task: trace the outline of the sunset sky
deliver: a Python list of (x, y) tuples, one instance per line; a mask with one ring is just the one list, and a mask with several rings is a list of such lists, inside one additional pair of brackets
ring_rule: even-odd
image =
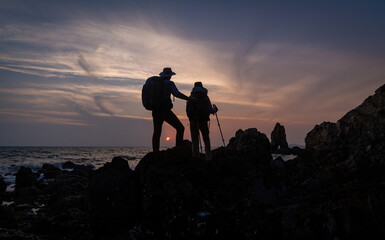
[[(80, 1), (0, 0), (0, 146), (150, 146), (153, 131), (151, 113), (143, 108), (140, 97), (142, 86), (147, 78), (159, 74), (164, 67), (171, 67), (176, 74), (172, 79), (182, 93), (189, 95), (195, 81), (201, 81), (208, 90), (211, 101), (219, 107), (218, 115), (226, 142), (240, 129), (255, 127), (269, 137), (276, 121), (285, 126), (289, 144), (304, 144), (305, 134), (322, 121), (336, 121), (346, 113), (360, 104), (379, 87), (385, 83), (385, 0), (347, 1), (166, 1), (145, 0), (135, 1), (108, 1), (86, 0)], [(185, 138), (190, 140), (189, 125), (185, 111), (185, 101), (176, 98), (173, 109), (185, 126)], [(161, 146), (174, 145), (175, 130), (164, 124)], [(211, 142), (215, 147), (222, 144), (215, 116), (211, 116)]]

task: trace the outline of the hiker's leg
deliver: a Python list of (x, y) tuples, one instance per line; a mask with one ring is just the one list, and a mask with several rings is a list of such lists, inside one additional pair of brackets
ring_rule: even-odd
[(201, 121), (199, 124), (200, 132), (201, 130), (203, 140), (205, 145), (205, 151), (206, 157), (207, 159), (211, 159), (211, 150), (209, 134), (208, 123), (207, 121)]
[(190, 129), (192, 144), (192, 156), (195, 157), (199, 157), (199, 134), (198, 123), (195, 121), (190, 121)]
[(160, 143), (160, 139), (162, 130), (163, 118), (162, 114), (159, 112), (153, 112), (152, 114), (153, 118), (154, 134), (153, 132), (152, 143), (153, 151), (155, 152), (159, 151)]
[(183, 125), (174, 113), (170, 110), (164, 115), (164, 121), (165, 121), (175, 128), (177, 132), (176, 135), (176, 146), (178, 146), (182, 145), (183, 140), (184, 130), (185, 129)]

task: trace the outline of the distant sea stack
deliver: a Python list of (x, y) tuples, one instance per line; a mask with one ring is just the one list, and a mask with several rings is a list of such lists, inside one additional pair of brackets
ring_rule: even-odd
[(304, 150), (296, 146), (292, 148), (289, 147), (286, 137), (285, 127), (279, 123), (276, 123), (275, 127), (271, 133), (271, 152), (276, 154), (291, 155), (298, 155)]
[(274, 129), (271, 134), (271, 140), (272, 150), (273, 152), (279, 149), (287, 149), (289, 148), (286, 137), (285, 128), (280, 123), (276, 123)]

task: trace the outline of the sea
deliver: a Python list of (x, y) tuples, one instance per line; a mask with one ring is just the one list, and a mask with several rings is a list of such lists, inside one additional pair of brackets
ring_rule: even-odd
[(30, 168), (35, 172), (42, 167), (44, 163), (52, 164), (60, 168), (63, 163), (70, 161), (76, 164), (92, 166), (95, 170), (101, 167), (106, 163), (111, 161), (114, 157), (119, 156), (126, 159), (131, 169), (135, 169), (140, 160), (149, 152), (152, 151), (152, 147), (0, 147), (0, 174), (8, 185), (7, 191), (13, 191), (15, 184), (15, 175), (21, 166)]
[[(35, 172), (42, 167), (44, 163), (52, 164), (60, 168), (64, 162), (70, 161), (76, 164), (87, 165), (97, 169), (101, 167), (106, 163), (111, 161), (114, 157), (119, 156), (125, 158), (128, 162), (130, 168), (134, 170), (139, 162), (148, 152), (152, 151), (152, 147), (0, 147), (0, 174), (8, 185), (7, 191), (13, 191), (15, 186), (15, 176), (21, 166), (30, 168)], [(273, 159), (274, 159), (280, 156), (286, 161), (295, 158), (295, 155), (285, 155), (273, 154)], [(161, 148), (162, 150), (167, 148)]]

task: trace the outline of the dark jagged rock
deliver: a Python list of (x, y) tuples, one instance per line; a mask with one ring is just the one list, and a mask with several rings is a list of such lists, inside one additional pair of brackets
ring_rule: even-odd
[(6, 192), (7, 186), (7, 185), (2, 176), (0, 176), (0, 205), (2, 204), (4, 193)]
[(62, 166), (63, 169), (74, 169), (76, 166), (77, 165), (72, 162), (68, 161), (62, 164)]
[(376, 90), (375, 95), (369, 97), (359, 106), (355, 109), (349, 112), (336, 123), (325, 122), (320, 125), (318, 125), (311, 131), (307, 134), (305, 141), (307, 149), (318, 151), (328, 151), (336, 149), (342, 149), (347, 147), (352, 149), (357, 148), (362, 148), (362, 150), (367, 152), (371, 150), (372, 145), (382, 144), (385, 137), (385, 85)]
[(289, 148), (286, 137), (285, 129), (283, 125), (280, 125), (280, 123), (276, 123), (274, 129), (271, 134), (271, 141), (272, 151), (275, 151), (279, 149), (287, 149)]
[[(191, 158), (191, 147), (187, 144), (183, 147), (170, 149), (156, 153), (150, 153), (145, 156), (134, 170), (140, 175), (142, 189), (143, 223), (147, 230), (157, 238), (165, 238), (170, 235), (172, 239), (222, 239), (230, 237), (241, 238), (246, 234), (238, 227), (242, 225), (252, 227), (246, 223), (250, 220), (242, 215), (249, 215), (245, 212), (245, 208), (250, 202), (249, 198), (252, 190), (258, 186), (265, 196), (271, 197), (272, 191), (266, 190), (271, 183), (266, 180), (272, 159), (270, 153), (270, 144), (266, 136), (255, 129), (249, 129), (245, 131), (239, 130), (227, 148), (221, 148), (213, 150), (211, 162), (200, 159)], [(257, 204), (260, 200), (266, 202), (259, 193), (253, 199), (253, 204)], [(146, 235), (141, 238), (148, 238), (152, 235)]]
[(26, 168), (22, 166), (18, 171), (16, 175), (16, 184), (15, 191), (19, 191), (26, 188), (33, 187), (34, 187), (37, 181), (37, 179), (30, 168)]
[(140, 218), (141, 206), (139, 186), (137, 178), (129, 167), (127, 161), (120, 157), (115, 157), (110, 163), (106, 163), (103, 167), (93, 172), (89, 182), (89, 191), (88, 196), (89, 208), (88, 212), (91, 225), (95, 231), (101, 234), (110, 234), (121, 229), (132, 227)]
[(262, 152), (269, 151), (270, 153), (271, 145), (268, 139), (265, 134), (261, 133), (255, 128), (250, 128), (244, 131), (240, 129), (236, 132), (235, 137), (231, 138), (228, 145), (227, 146), (228, 149), (235, 150), (240, 152), (246, 150), (246, 151), (253, 150), (262, 150)]
[[(368, 180), (385, 180), (382, 173), (385, 169), (385, 85), (376, 90), (375, 95), (369, 97), (359, 106), (355, 109), (349, 112), (336, 123), (325, 122), (317, 126), (307, 134), (305, 141), (309, 157), (338, 166), (332, 169), (339, 173), (341, 179), (362, 177)], [(330, 173), (331, 169), (319, 174), (332, 181), (337, 180), (332, 177), (337, 174)]]
[(43, 173), (45, 179), (53, 179), (62, 173), (61, 169), (51, 164), (43, 164), (41, 173)]
[(385, 210), (381, 205), (381, 199), (385, 199), (385, 178), (384, 174), (385, 168), (385, 85), (378, 89), (374, 95), (369, 97), (359, 106), (348, 113), (336, 123), (325, 122), (317, 126), (309, 132), (305, 140), (306, 144), (306, 150), (298, 156), (296, 160), (285, 163), (285, 178), (287, 182), (298, 186), (303, 194), (296, 193), (295, 197), (304, 196), (309, 205), (305, 208), (309, 214), (303, 222), (313, 233), (318, 232), (321, 238), (359, 239), (364, 238), (376, 238), (375, 236), (385, 236), (384, 226), (385, 222), (381, 216), (385, 215)]
[(39, 190), (36, 185), (37, 185), (37, 175), (33, 173), (31, 169), (30, 168), (26, 168), (22, 166), (18, 171), (16, 175), (15, 197), (14, 201), (20, 204), (21, 204), (33, 201), (34, 198), (39, 194)]

